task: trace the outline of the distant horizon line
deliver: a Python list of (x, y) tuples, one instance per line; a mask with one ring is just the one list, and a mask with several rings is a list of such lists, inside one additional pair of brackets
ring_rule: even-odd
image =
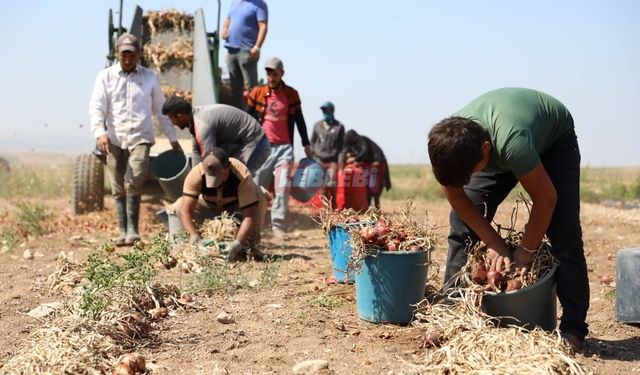
[[(26, 153), (34, 156), (39, 154), (44, 155), (54, 155), (60, 157), (73, 157), (91, 152), (91, 150), (83, 151), (76, 150), (42, 149), (24, 149), (16, 148), (14, 149), (0, 150), (0, 157), (5, 158), (9, 158), (10, 163), (12, 159), (18, 157), (22, 154)], [(581, 168), (610, 168), (614, 169), (619, 168), (640, 168), (640, 164), (632, 165), (597, 165), (589, 163), (581, 164)], [(431, 167), (431, 163), (413, 162), (401, 162), (399, 163), (388, 163), (392, 166), (426, 166)]]

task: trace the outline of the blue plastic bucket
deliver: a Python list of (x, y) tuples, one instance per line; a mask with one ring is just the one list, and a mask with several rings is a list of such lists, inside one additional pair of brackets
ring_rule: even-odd
[(352, 273), (347, 270), (347, 266), (352, 250), (351, 246), (348, 242), (350, 238), (347, 228), (359, 224), (346, 224), (343, 226), (333, 226), (329, 232), (329, 242), (330, 254), (332, 262), (333, 274), (338, 283), (346, 283), (354, 280)]
[(375, 323), (387, 322), (397, 324), (407, 324), (412, 320), (416, 304), (423, 300), (427, 278), (428, 266), (428, 251), (424, 250), (408, 251), (381, 252), (375, 257), (371, 256), (364, 259), (361, 271), (355, 275), (356, 293), (356, 302), (359, 317), (364, 320)]
[(482, 302), (482, 310), (489, 315), (494, 317), (499, 318), (499, 326), (504, 327), (511, 325), (521, 326), (526, 329), (533, 329), (536, 325), (547, 331), (551, 331), (555, 329), (557, 324), (557, 305), (555, 275), (558, 266), (553, 266), (543, 277), (534, 284), (530, 286), (516, 291), (505, 293), (486, 293)]
[(616, 269), (616, 301), (615, 305), (616, 319), (625, 323), (640, 323), (640, 275), (638, 271), (640, 268), (640, 248), (628, 248), (618, 251)]
[(181, 151), (175, 150), (168, 150), (160, 154), (153, 160), (152, 171), (170, 202), (175, 202), (182, 194), (184, 180), (190, 170), (189, 165), (189, 161), (185, 154)]

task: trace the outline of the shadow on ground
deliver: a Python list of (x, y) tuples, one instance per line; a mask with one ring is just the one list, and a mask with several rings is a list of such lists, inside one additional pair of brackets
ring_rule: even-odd
[(582, 352), (587, 357), (594, 355), (604, 360), (610, 360), (612, 359), (624, 361), (636, 361), (640, 360), (640, 336), (630, 338), (621, 340), (606, 340), (595, 338), (586, 338)]

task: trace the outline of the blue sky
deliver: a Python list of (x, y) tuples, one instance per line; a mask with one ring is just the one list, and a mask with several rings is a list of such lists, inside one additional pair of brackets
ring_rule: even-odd
[[(485, 91), (506, 86), (531, 87), (551, 94), (567, 104), (575, 120), (585, 166), (640, 166), (640, 22), (640, 1), (567, 1), (535, 0), (505, 1), (458, 1), (268, 0), (270, 14), (269, 31), (260, 62), (275, 54), (285, 63), (285, 81), (299, 90), (309, 131), (320, 116), (319, 104), (328, 99), (336, 104), (336, 116), (348, 127), (371, 137), (383, 147), (391, 163), (427, 163), (426, 134), (431, 126)], [(118, 7), (118, 1), (58, 1), (32, 0), (3, 3), (0, 41), (5, 50), (0, 64), (0, 83), (3, 93), (0, 103), (0, 150), (68, 151), (74, 152), (91, 151), (94, 142), (88, 130), (88, 102), (95, 76), (104, 66), (107, 49), (107, 9)], [(125, 1), (123, 19), (128, 26), (135, 5), (155, 11), (174, 7), (190, 12), (203, 7), (209, 32), (215, 30), (216, 1), (160, 1)], [(231, 0), (222, 0), (223, 19)]]

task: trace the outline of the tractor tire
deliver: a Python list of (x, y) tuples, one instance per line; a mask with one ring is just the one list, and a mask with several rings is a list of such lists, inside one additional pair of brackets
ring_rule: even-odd
[(96, 211), (101, 211), (104, 207), (104, 166), (100, 159), (94, 154), (84, 154), (77, 157), (74, 163), (73, 185), (72, 192), (72, 213), (75, 215)]

